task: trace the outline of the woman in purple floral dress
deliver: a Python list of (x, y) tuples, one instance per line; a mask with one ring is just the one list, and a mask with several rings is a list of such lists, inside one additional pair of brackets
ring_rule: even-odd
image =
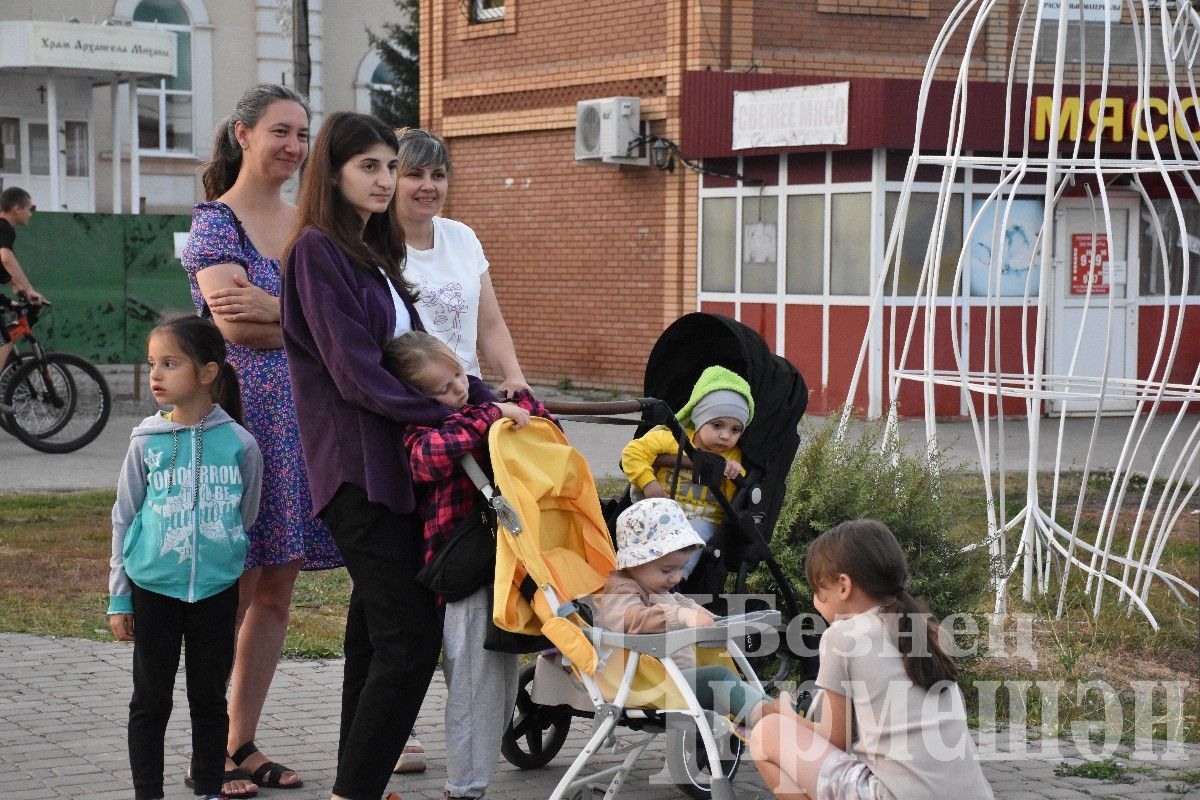
[(229, 738), (224, 793), (231, 797), (253, 797), (258, 787), (295, 788), (303, 783), (295, 771), (271, 761), (253, 746), (258, 722), (283, 644), (294, 583), (300, 569), (327, 569), (343, 563), (325, 523), (314, 519), (279, 320), (280, 260), (297, 209), (282, 198), (281, 189), (307, 156), (309, 112), (303, 97), (285, 87), (263, 83), (248, 90), (216, 132), (213, 157), (203, 176), (207, 201), (194, 208), (191, 233), (182, 260), (190, 279), (193, 300), (199, 313), (211, 316), (228, 341), (229, 359), (240, 376), (247, 428), (258, 441), (264, 460), (262, 501), (257, 522), (248, 532), (250, 546), (240, 587), (239, 627), (229, 706)]

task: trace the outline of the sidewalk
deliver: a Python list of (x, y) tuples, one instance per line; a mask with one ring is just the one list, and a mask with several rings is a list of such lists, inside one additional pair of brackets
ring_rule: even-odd
[[(0, 797), (4, 800), (45, 800), (70, 797), (91, 800), (126, 800), (132, 796), (125, 741), (131, 651), (128, 645), (72, 639), (57, 639), (18, 634), (0, 634)], [(261, 790), (259, 797), (286, 800), (327, 800), (334, 779), (341, 677), (341, 661), (282, 661), (264, 712), (257, 741), (269, 755), (302, 771), (306, 786), (298, 790)], [(1081, 763), (1072, 746), (1064, 741), (1059, 756), (986, 759), (983, 767), (998, 800), (1074, 800), (1078, 798), (1137, 798), (1141, 800), (1200, 799), (1200, 747), (1189, 744), (1183, 761), (1118, 761), (1137, 770), (1123, 783), (1054, 775), (1059, 762)], [(445, 773), (442, 715), (446, 690), (439, 673), (425, 700), (417, 730), (431, 757), (426, 774), (394, 777), (389, 787), (408, 800), (439, 800)], [(588, 726), (578, 719), (560, 755), (545, 769), (523, 772), (502, 761), (488, 796), (494, 800), (530, 800), (547, 797), (582, 744)], [(166, 771), (168, 800), (184, 800), (193, 796), (181, 783), (190, 742), (182, 674), (177, 681), (174, 715), (167, 733)], [(636, 771), (619, 796), (628, 800), (679, 800), (686, 797), (673, 787), (648, 781), (661, 768), (660, 749), (651, 749), (644, 766)], [(744, 762), (733, 785), (740, 800), (769, 800), (753, 766)]]

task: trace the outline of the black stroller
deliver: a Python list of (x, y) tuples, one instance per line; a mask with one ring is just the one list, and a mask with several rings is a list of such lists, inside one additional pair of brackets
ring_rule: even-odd
[[(690, 467), (696, 481), (709, 486), (725, 511), (725, 522), (705, 549), (698, 565), (681, 589), (685, 593), (713, 596), (708, 606), (719, 615), (753, 613), (770, 607), (765, 600), (751, 600), (735, 608), (728, 607), (728, 596), (746, 596), (748, 576), (765, 563), (783, 620), (773, 636), (749, 632), (740, 646), (765, 686), (799, 675), (803, 681), (816, 675), (816, 657), (790, 651), (783, 628), (800, 611), (793, 586), (770, 552), (769, 540), (782, 504), (787, 474), (800, 442), (797, 427), (807, 405), (807, 386), (797, 369), (782, 358), (771, 353), (765, 341), (753, 330), (729, 317), (694, 312), (673, 322), (658, 339), (647, 361), (644, 384), (646, 397), (633, 401), (547, 404), (553, 412), (578, 421), (604, 421), (638, 425), (636, 437), (660, 424), (670, 427), (680, 445), (679, 457), (670, 457), (676, 478), (667, 489), (673, 494), (680, 468)], [(740, 440), (746, 474), (731, 501), (720, 492), (724, 459), (694, 449), (674, 415), (685, 403), (702, 371), (713, 364), (722, 366), (746, 378), (755, 400), (756, 414)], [(590, 707), (541, 703), (535, 700), (534, 682), (538, 664), (523, 667), (514, 717), (503, 737), (502, 752), (510, 763), (525, 770), (545, 766), (556, 756), (566, 740), (573, 716), (591, 718), (595, 710)], [(668, 766), (673, 781), (692, 797), (709, 798), (710, 771), (703, 747), (697, 747), (693, 736), (673, 736), (668, 745)], [(721, 773), (731, 780), (739, 765), (743, 744), (731, 738), (728, 758), (722, 756)], [(629, 493), (603, 503), (610, 530), (617, 515), (632, 502)], [(638, 730), (664, 724), (652, 713), (621, 720), (623, 725)], [(640, 413), (640, 421), (606, 415)], [(807, 653), (815, 653), (815, 638), (804, 642)]]

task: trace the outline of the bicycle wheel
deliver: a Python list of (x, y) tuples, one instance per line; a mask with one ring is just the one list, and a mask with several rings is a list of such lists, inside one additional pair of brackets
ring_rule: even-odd
[[(4, 397), (6, 388), (22, 362), (14, 357), (10, 357), (9, 362), (0, 369), (0, 398)], [(8, 414), (0, 413), (0, 429), (7, 433), (14, 434), (14, 429)]]
[(31, 359), (19, 367), (0, 399), (0, 403), (12, 409), (10, 419), (13, 425), (13, 434), (27, 446), (45, 453), (67, 453), (81, 448), (95, 439), (103, 429), (111, 411), (111, 400), (108, 386), (101, 374), (89, 363), (73, 354), (51, 353), (45, 357), (45, 370), (37, 359)]
[[(62, 387), (57, 395), (70, 402), (64, 402), (60, 406), (52, 405), (42, 409), (39, 431), (39, 439), (54, 435), (67, 424), (74, 409), (74, 383), (68, 371), (58, 363), (47, 362), (46, 366), (53, 385)], [(13, 381), (20, 367), (33, 360), (27, 359), (13, 363), (0, 374), (0, 398), (5, 397), (8, 387)], [(7, 414), (0, 414), (0, 428), (16, 437), (16, 429), (12, 421), (13, 417)], [(17, 397), (24, 397), (24, 393), (18, 393)], [(45, 384), (45, 379), (41, 377), (41, 383)]]

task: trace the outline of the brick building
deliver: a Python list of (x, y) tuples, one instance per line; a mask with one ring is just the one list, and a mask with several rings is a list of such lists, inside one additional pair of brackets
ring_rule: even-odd
[[(528, 376), (541, 380), (637, 387), (653, 340), (672, 319), (696, 308), (729, 314), (752, 326), (804, 373), (813, 392), (811, 410), (833, 409), (846, 399), (898, 195), (913, 147), (918, 89), (931, 48), (954, 4), (945, 0), (749, 0), (533, 3), (528, 0), (426, 0), (421, 4), (422, 118), (448, 139), (457, 168), (447, 212), (477, 229), (493, 268), (493, 278)], [(1004, 147), (1005, 78), (1013, 55), (1035, 61), (1039, 81), (1048, 78), (1055, 26), (1047, 22), (1038, 41), (1019, 22), (1020, 3), (998, 4), (977, 36), (969, 71), (974, 107), (965, 150), (996, 153)], [(838, 83), (850, 87), (845, 138), (842, 144), (734, 146), (734, 93)], [(640, 98), (641, 131), (677, 144), (676, 154), (703, 165), (710, 174), (575, 159), (577, 102), (619, 96)], [(1163, 288), (1154, 276), (1179, 272), (1175, 264), (1137, 270), (1137, 246), (1153, 213), (1131, 196), (1118, 199), (1127, 262), (1130, 335), (1115, 363), (1129, 377), (1147, 377), (1163, 312)], [(1113, 87), (1102, 107), (1089, 91), (1064, 107), (1063, 138), (1095, 135), (1113, 149), (1144, 133), (1129, 84), (1136, 82), (1129, 19), (1114, 27)], [(902, 326), (915, 311), (903, 302), (890, 305), (873, 326), (867, 374), (853, 400), (874, 415), (889, 401), (885, 359), (892, 312)], [(917, 174), (899, 266), (899, 282), (915, 281), (928, 238), (913, 234), (930, 221), (941, 171)], [(927, 112), (921, 149), (943, 150), (965, 29), (951, 39)], [(970, 220), (998, 178), (964, 169), (953, 177), (951, 205), (959, 217), (943, 247), (956, 258)], [(983, 311), (965, 270), (959, 298), (943, 285), (936, 293), (960, 312), (953, 323), (939, 316), (938, 333), (949, 342), (949, 324), (982, 330)], [(1152, 139), (1195, 138), (1196, 108), (1169, 109), (1161, 105)], [(1006, 336), (995, 353), (1013, 361), (1021, 357), (1020, 298), (1005, 301)], [(1200, 327), (1189, 313), (1190, 331), (1170, 379), (1189, 381), (1200, 355)], [(1035, 147), (1051, 138), (1049, 97), (1036, 91), (1027, 108)], [(938, 414), (962, 415), (967, 401), (955, 390), (937, 390)], [(1200, 270), (1192, 270), (1184, 304), (1200, 304)], [(921, 413), (921, 395), (900, 392), (902, 413)], [(1029, 183), (1022, 202), (1037, 203), (1045, 184)], [(1190, 222), (1200, 222), (1194, 199), (1184, 207)], [(972, 352), (985, 350), (978, 330)]]

